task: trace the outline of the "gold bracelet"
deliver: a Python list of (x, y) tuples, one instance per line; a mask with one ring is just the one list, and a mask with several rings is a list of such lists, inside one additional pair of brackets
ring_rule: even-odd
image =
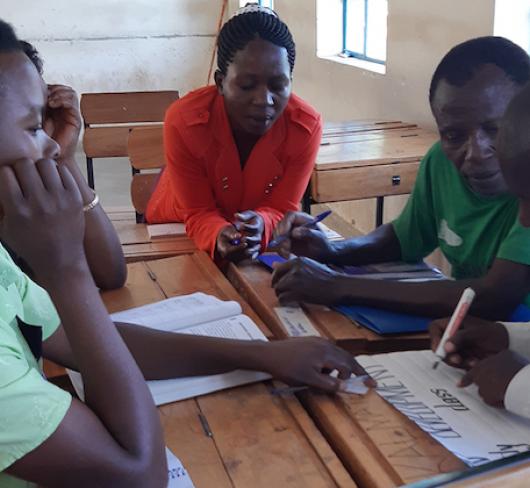
[(92, 201), (83, 207), (83, 211), (86, 212), (88, 212), (99, 204), (99, 196), (94, 191), (94, 197)]

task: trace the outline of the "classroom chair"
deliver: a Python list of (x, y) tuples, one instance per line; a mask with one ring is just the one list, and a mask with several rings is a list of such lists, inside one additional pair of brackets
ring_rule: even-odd
[(85, 130), (83, 140), (83, 145), (86, 155), (88, 184), (91, 188), (95, 188), (93, 158), (101, 158), (128, 157), (127, 144), (130, 129), (134, 127), (161, 127), (167, 107), (174, 101), (179, 98), (179, 92), (175, 90), (169, 91), (130, 92), (110, 93), (86, 93), (81, 95), (81, 111)]
[(136, 220), (139, 224), (144, 221), (143, 217), (150, 197), (153, 192), (161, 170), (165, 165), (165, 159), (163, 143), (163, 128), (160, 126), (153, 126), (149, 127), (136, 127), (131, 130), (128, 137), (127, 150), (132, 169), (133, 175), (131, 183), (131, 200), (136, 213)]

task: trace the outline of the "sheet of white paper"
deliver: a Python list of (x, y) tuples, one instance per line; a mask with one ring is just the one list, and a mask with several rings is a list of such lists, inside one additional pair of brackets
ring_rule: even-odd
[(274, 307), (275, 312), (281, 321), (288, 335), (293, 337), (312, 336), (320, 336), (320, 334), (316, 328), (312, 324), (301, 307), (287, 306), (283, 307)]
[(364, 395), (368, 392), (369, 388), (363, 382), (369, 377), (366, 375), (361, 376), (352, 377), (347, 380), (343, 380), (341, 385), (340, 392), (345, 393), (353, 394)]
[(111, 319), (116, 322), (132, 323), (166, 331), (180, 331), (184, 328), (241, 314), (242, 310), (240, 304), (234, 301), (223, 301), (213, 296), (198, 292), (190, 295), (178, 296), (143, 306), (112, 314)]
[(195, 488), (193, 483), (188, 473), (178, 458), (166, 447), (166, 454), (168, 470), (168, 488)]
[[(198, 396), (236, 386), (265, 380), (271, 377), (267, 374), (253, 371), (238, 370), (227, 373), (207, 376), (190, 377), (153, 381), (148, 381), (147, 383), (156, 406)], [(247, 340), (268, 340), (253, 321), (245, 315), (237, 315), (237, 316), (219, 320), (179, 330), (180, 333), (196, 335)], [(71, 381), (79, 397), (84, 401), (84, 392), (82, 378), (78, 372), (67, 370)], [(157, 317), (152, 317), (155, 322)]]
[(386, 400), (468, 465), (475, 466), (522, 452), (530, 450), (530, 420), (521, 418), (506, 411), (487, 406), (479, 397), (476, 385), (472, 385), (464, 389), (456, 386), (462, 375), (461, 371), (441, 363), (435, 371), (431, 368), (437, 357), (430, 351), (409, 351), (371, 356), (358, 356), (357, 360), (378, 383), (377, 392)]

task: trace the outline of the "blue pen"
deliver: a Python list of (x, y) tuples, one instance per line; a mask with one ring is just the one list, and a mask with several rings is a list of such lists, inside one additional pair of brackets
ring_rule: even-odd
[[(241, 243), (241, 239), (237, 238), (238, 239), (232, 239), (230, 242), (231, 244), (235, 246), (239, 246)], [(239, 230), (235, 223), (231, 223), (233, 227), (234, 227), (237, 232), (239, 232)]]
[[(316, 225), (321, 222), (333, 212), (330, 210), (328, 210), (318, 215), (312, 220), (300, 226), (301, 227), (312, 227)], [(289, 238), (289, 234), (281, 235), (269, 242), (269, 247), (276, 247)]]

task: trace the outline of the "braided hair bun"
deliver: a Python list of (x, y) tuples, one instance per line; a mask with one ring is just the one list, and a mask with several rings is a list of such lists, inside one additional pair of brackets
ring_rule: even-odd
[(219, 34), (217, 44), (217, 60), (218, 70), (225, 76), (229, 64), (232, 62), (237, 51), (244, 49), (249, 42), (257, 38), (263, 39), (287, 50), (291, 74), (294, 67), (296, 53), (294, 40), (287, 26), (272, 9), (253, 4), (248, 4), (236, 12), (223, 26)]

